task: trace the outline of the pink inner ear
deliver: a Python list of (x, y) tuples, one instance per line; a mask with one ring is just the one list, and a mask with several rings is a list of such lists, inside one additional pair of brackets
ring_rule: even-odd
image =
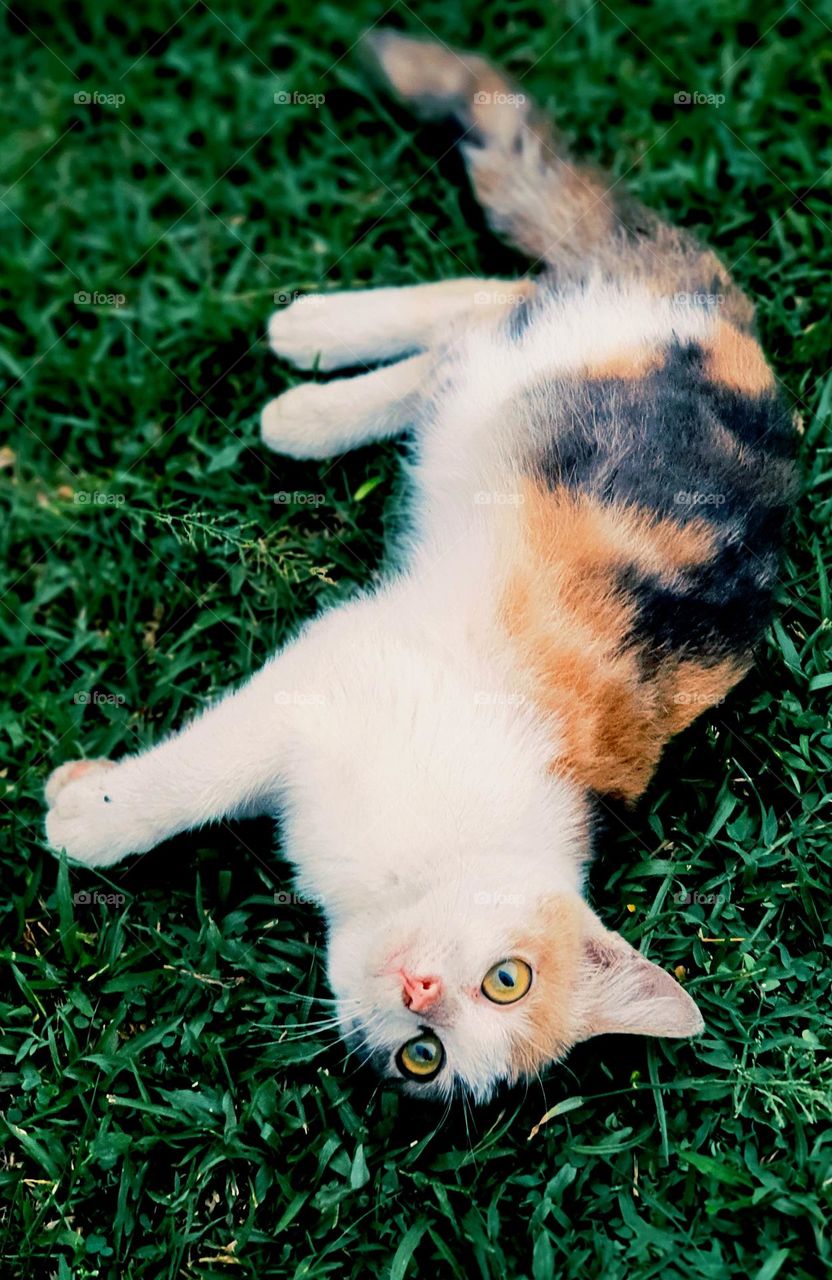
[(587, 1008), (587, 1019), (581, 1039), (612, 1032), (671, 1037), (687, 1037), (700, 1033), (705, 1025), (697, 1006), (672, 975), (646, 959), (619, 935), (599, 928), (595, 935), (585, 938), (583, 948), (586, 965), (582, 977)]

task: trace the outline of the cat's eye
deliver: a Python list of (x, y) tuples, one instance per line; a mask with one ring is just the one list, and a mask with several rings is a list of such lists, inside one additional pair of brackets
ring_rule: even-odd
[(445, 1057), (444, 1049), (440, 1040), (433, 1033), (425, 1032), (405, 1043), (396, 1055), (396, 1063), (402, 1075), (417, 1081), (425, 1081), (434, 1077), (442, 1067)]
[(531, 967), (523, 960), (516, 958), (507, 958), (494, 965), (484, 977), (481, 988), (484, 995), (493, 1002), (500, 1004), (511, 1004), (521, 999), (528, 991), (531, 985), (533, 975)]

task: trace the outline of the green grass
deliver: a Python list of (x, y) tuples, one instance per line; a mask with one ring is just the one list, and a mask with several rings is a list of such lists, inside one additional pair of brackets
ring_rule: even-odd
[[(253, 670), (304, 616), (373, 576), (398, 468), (396, 446), (366, 450), (330, 466), (289, 464), (257, 443), (258, 408), (289, 381), (261, 341), (274, 293), (513, 271), (517, 260), (485, 234), (442, 130), (416, 127), (367, 94), (350, 45), (384, 5), (251, 1), (219, 6), (42, 3), (0, 15), (7, 167), (0, 242), (0, 362), (7, 382), (2, 480), (3, 812), (0, 1081), (5, 1107), (0, 1206), (4, 1277), (75, 1277), (530, 1277), (802, 1280), (828, 1270), (832, 1086), (829, 1063), (830, 958), (830, 464), (832, 11), (828, 3), (662, 3), (495, 0), (393, 5), (392, 21), (500, 56), (553, 109), (569, 135), (647, 202), (707, 236), (759, 301), (763, 341), (802, 419), (806, 494), (796, 515), (782, 576), (779, 615), (751, 679), (672, 747), (645, 808), (612, 825), (591, 883), (602, 916), (666, 966), (683, 965), (708, 1027), (693, 1045), (610, 1038), (580, 1049), (541, 1086), (507, 1095), (479, 1113), (447, 1115), (404, 1100), (355, 1070), (328, 1035), (299, 1035), (321, 1006), (323, 928), (312, 907), (273, 903), (290, 878), (267, 822), (213, 829), (100, 877), (59, 864), (43, 849), (40, 788), (50, 767), (79, 754), (116, 755), (150, 742), (218, 691)], [(725, 95), (722, 105), (674, 106), (676, 91)], [(275, 91), (326, 95), (323, 105), (274, 105)], [(319, 506), (274, 503), (282, 491), (325, 494)], [(125, 96), (122, 105), (73, 103), (79, 90)], [(124, 295), (123, 305), (74, 303), (77, 292)]]

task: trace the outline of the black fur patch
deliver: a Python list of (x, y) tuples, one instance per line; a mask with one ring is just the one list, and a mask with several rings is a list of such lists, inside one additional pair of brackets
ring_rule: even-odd
[(519, 340), (530, 327), (535, 311), (535, 300), (534, 296), (523, 299), (513, 307), (506, 317), (505, 321), (506, 331), (511, 340)]
[(675, 344), (660, 369), (636, 381), (616, 378), (560, 382), (546, 395), (546, 404), (558, 404), (558, 420), (553, 424), (549, 443), (537, 460), (538, 472), (552, 490), (564, 486), (605, 502), (632, 505), (684, 526), (693, 520), (707, 523), (714, 535), (715, 553), (707, 563), (682, 573), (673, 585), (633, 567), (620, 574), (620, 586), (638, 602), (638, 622), (630, 639), (657, 656), (671, 652), (708, 661), (748, 653), (767, 625), (787, 514), (797, 494), (796, 472), (789, 458), (793, 447), (793, 428), (786, 407), (774, 392), (752, 397), (714, 384), (706, 378), (703, 351), (697, 343)]

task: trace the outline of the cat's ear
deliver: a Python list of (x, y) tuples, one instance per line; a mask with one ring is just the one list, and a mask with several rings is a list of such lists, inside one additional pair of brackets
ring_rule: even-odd
[(619, 935), (604, 928), (588, 907), (591, 923), (582, 940), (582, 951), (578, 974), (577, 1004), (580, 1011), (580, 1040), (607, 1033), (624, 1033), (677, 1038), (693, 1036), (703, 1031), (704, 1022), (698, 1007), (672, 974), (647, 960)]

